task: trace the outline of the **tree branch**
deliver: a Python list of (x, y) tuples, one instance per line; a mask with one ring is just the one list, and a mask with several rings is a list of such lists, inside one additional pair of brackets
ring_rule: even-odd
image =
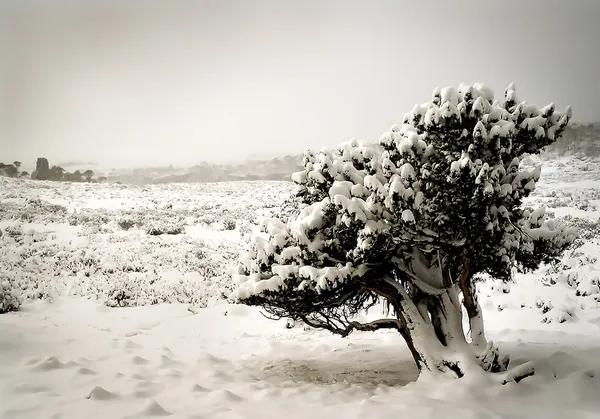
[(416, 287), (421, 291), (427, 294), (432, 295), (440, 295), (446, 291), (446, 287), (438, 288), (429, 284), (419, 278), (406, 267), (403, 261), (399, 258), (393, 256), (392, 262), (396, 264), (398, 267), (396, 274), (402, 277), (408, 282), (412, 283)]
[(368, 323), (352, 322), (349, 324), (355, 329), (361, 331), (375, 331), (381, 329), (399, 329), (401, 325), (400, 321), (396, 319), (379, 319)]
[(437, 296), (442, 294), (446, 291), (447, 287), (441, 288), (437, 288), (421, 280), (414, 275), (410, 275), (411, 283), (417, 288), (424, 293), (430, 295), (435, 295)]
[(346, 293), (341, 295), (335, 299), (323, 305), (323, 307), (328, 308), (334, 308), (344, 304), (345, 303), (349, 300), (357, 296), (355, 295), (359, 294), (361, 289), (357, 289), (352, 289)]
[(337, 326), (331, 322), (322, 322), (303, 316), (302, 320), (311, 327), (324, 329), (336, 334), (346, 337), (355, 330), (362, 331), (375, 331), (381, 329), (395, 329), (400, 330), (401, 325), (399, 320), (395, 319), (380, 319), (367, 323), (361, 323), (356, 321), (352, 321), (344, 328)]

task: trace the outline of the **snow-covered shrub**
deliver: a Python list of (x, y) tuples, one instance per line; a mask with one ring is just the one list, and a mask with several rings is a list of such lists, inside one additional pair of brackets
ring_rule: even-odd
[(543, 311), (544, 315), (542, 319), (542, 323), (564, 323), (568, 321), (575, 321), (576, 319), (575, 313), (573, 307), (562, 306), (560, 307), (554, 307), (551, 303), (547, 303), (544, 307)]
[(31, 223), (33, 222), (40, 223), (61, 222), (67, 215), (67, 210), (65, 206), (48, 203), (37, 198), (28, 198), (21, 203), (11, 202), (5, 204), (6, 206), (7, 214), (2, 218), (20, 220), (23, 222)]
[(31, 223), (35, 221), (35, 217), (33, 212), (22, 212), (20, 215), (19, 219), (24, 222), (29, 223)]
[(223, 223), (223, 229), (227, 231), (235, 230), (236, 228), (236, 220), (230, 218), (226, 218), (228, 219), (223, 220), (222, 225)]
[(68, 220), (69, 224), (73, 226), (83, 225), (84, 226), (102, 226), (106, 225), (109, 221), (109, 215), (104, 211), (84, 209), (69, 215)]
[[(56, 294), (78, 295), (98, 299), (114, 307), (133, 306), (166, 302), (178, 302), (204, 306), (212, 299), (224, 299), (233, 289), (233, 284), (227, 270), (238, 257), (240, 248), (238, 243), (212, 245), (184, 238), (180, 241), (156, 243), (161, 237), (132, 235), (123, 241), (113, 242), (108, 246), (102, 241), (93, 241), (86, 247), (75, 247), (49, 239), (44, 241), (19, 245), (11, 248), (0, 245), (0, 272), (11, 272), (14, 278), (11, 282), (11, 292), (6, 295), (6, 301), (21, 300), (51, 299)], [(1, 240), (13, 240), (2, 235)]]
[(240, 222), (239, 227), (239, 231), (241, 236), (244, 237), (249, 236), (252, 232), (253, 229), (251, 224), (248, 222)]
[(164, 234), (171, 235), (175, 235), (182, 234), (185, 228), (184, 225), (179, 224), (166, 220), (162, 220), (145, 226), (145, 230), (146, 234), (153, 236), (163, 235)]
[(18, 310), (21, 303), (19, 297), (19, 292), (14, 289), (14, 284), (6, 278), (0, 277), (0, 314), (2, 314)]
[(24, 232), (23, 236), (23, 240), (25, 244), (32, 243), (36, 243), (46, 241), (48, 238), (46, 233), (43, 233), (38, 231), (34, 229), (29, 229)]
[(110, 307), (122, 307), (135, 306), (134, 294), (129, 290), (121, 288), (116, 288), (111, 291), (108, 297), (105, 302), (106, 305)]
[(490, 290), (495, 290), (501, 293), (506, 294), (510, 293), (510, 282), (498, 282), (496, 283), (495, 283), (490, 286)]
[(547, 267), (543, 280), (545, 284), (551, 285), (564, 284), (575, 290), (575, 296), (580, 297), (586, 297), (590, 296), (600, 298), (600, 263), (599, 259), (600, 245), (600, 236), (597, 236), (585, 242), (580, 242), (568, 251), (564, 258), (558, 263)]
[(4, 230), (4, 234), (8, 237), (15, 238), (23, 235), (23, 228), (22, 224), (18, 223), (14, 224), (12, 224), (5, 227)]
[[(352, 140), (339, 146), (335, 151), (305, 152), (304, 170), (293, 175), (303, 205), (298, 214), (286, 223), (279, 218), (265, 221), (262, 236), (256, 236), (248, 256), (239, 267), (237, 296), (242, 303), (262, 306), (270, 315), (303, 320), (306, 324), (345, 336), (355, 330), (371, 331), (383, 328), (396, 329), (407, 342), (419, 369), (461, 377), (475, 370), (503, 371), (509, 360), (500, 358), (496, 347), (485, 339), (482, 319), (474, 281), (483, 274), (505, 282), (512, 280), (513, 270), (528, 271), (558, 259), (576, 236), (576, 232), (546, 217), (545, 208), (523, 209), (523, 200), (532, 193), (541, 174), (539, 166), (528, 171), (520, 166), (523, 156), (536, 153), (559, 138), (570, 119), (570, 110), (561, 115), (552, 104), (540, 109), (517, 100), (513, 84), (506, 89), (503, 102), (497, 101), (492, 91), (481, 85), (435, 89), (431, 103), (418, 105), (374, 145)], [(361, 311), (377, 305), (382, 297), (387, 302), (391, 316), (366, 324), (355, 319)], [(500, 376), (503, 383), (534, 373), (531, 364)], [(462, 326), (461, 298), (469, 319), (473, 345), (468, 345)]]
[[(585, 217), (575, 217), (568, 215), (563, 217), (560, 221), (578, 229), (579, 234), (577, 239), (572, 244), (560, 262), (547, 266), (542, 281), (546, 285), (550, 286), (563, 284), (574, 290), (576, 297), (591, 297), (600, 301), (600, 264), (599, 260), (600, 244), (600, 223), (598, 219), (592, 219)], [(593, 189), (579, 190), (572, 193), (578, 196), (573, 200), (587, 202), (595, 196), (597, 191)]]
[(110, 287), (104, 301), (106, 306), (113, 307), (128, 307), (140, 305), (155, 304), (162, 302), (157, 298), (152, 298), (149, 288), (156, 280), (156, 275), (141, 274), (140, 271), (135, 271), (135, 274), (124, 274), (120, 273), (116, 275), (111, 275)]
[(112, 228), (111, 228), (107, 225), (97, 225), (91, 224), (93, 225), (88, 225), (84, 226), (78, 234), (78, 236), (83, 236), (85, 237), (96, 234), (109, 234), (114, 232)]
[(580, 247), (588, 241), (592, 240), (596, 238), (600, 239), (600, 220), (596, 220), (594, 221), (587, 218), (575, 217), (570, 216), (566, 216), (561, 220), (565, 223), (578, 229), (579, 235), (577, 240), (573, 243), (573, 247), (576, 248)]
[(176, 272), (165, 272), (161, 273), (147, 272), (145, 273), (136, 273), (113, 275), (107, 292), (101, 292), (102, 298), (107, 306), (114, 307), (124, 307), (164, 303), (182, 303), (191, 304), (197, 307), (206, 307), (211, 299), (226, 300), (232, 288), (228, 276), (223, 275), (207, 278), (195, 272), (183, 274)]
[(127, 231), (136, 225), (136, 223), (135, 221), (131, 219), (126, 218), (124, 219), (120, 219), (118, 222), (118, 226), (123, 230)]
[(211, 225), (217, 221), (216, 217), (212, 215), (202, 215), (197, 218), (196, 223), (196, 224), (201, 225), (207, 225), (205, 226)]
[[(163, 302), (180, 302), (202, 307), (214, 301), (227, 299), (234, 286), (228, 270), (238, 259), (243, 242), (239, 235), (221, 234), (219, 226), (224, 219), (236, 219), (240, 233), (247, 234), (258, 216), (271, 216), (278, 212), (277, 204), (293, 189), (289, 182), (234, 183), (151, 185), (143, 194), (141, 186), (109, 184), (69, 185), (58, 182), (40, 186), (40, 182), (1, 178), (0, 190), (0, 273), (10, 273), (11, 292), (6, 301), (26, 302), (37, 299), (51, 299), (55, 295), (72, 295), (95, 299), (117, 306), (133, 306)], [(119, 220), (132, 220), (137, 227), (168, 224), (181, 228), (181, 234), (152, 236), (137, 228), (123, 231), (119, 225)], [(212, 225), (198, 225), (199, 214), (211, 220)], [(28, 214), (27, 223), (21, 220), (22, 214)], [(197, 235), (210, 235), (207, 241)], [(55, 207), (50, 202), (63, 203)], [(190, 235), (184, 228), (190, 226)]]

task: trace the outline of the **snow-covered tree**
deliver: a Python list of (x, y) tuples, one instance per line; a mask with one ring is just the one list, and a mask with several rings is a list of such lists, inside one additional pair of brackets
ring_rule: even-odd
[[(420, 371), (442, 373), (457, 377), (480, 372), (502, 372), (493, 376), (503, 383), (533, 374), (533, 367), (527, 363), (507, 371), (508, 357), (501, 358), (496, 347), (486, 340), (475, 284), (479, 274), (487, 274), (498, 280), (509, 281), (515, 269), (526, 271), (557, 258), (575, 238), (577, 232), (545, 219), (543, 208), (534, 211), (522, 208), (522, 200), (532, 192), (540, 175), (540, 167), (530, 172), (520, 169), (520, 159), (528, 153), (536, 153), (562, 135), (572, 112), (556, 113), (553, 103), (541, 109), (517, 100), (513, 84), (506, 89), (503, 102), (495, 100), (492, 90), (480, 84), (461, 86), (434, 90), (432, 102), (417, 106), (404, 116), (403, 122), (381, 136), (378, 144), (367, 144), (352, 140), (331, 151), (305, 152), (303, 171), (293, 174), (302, 203), (300, 213), (285, 223), (278, 219), (265, 220), (263, 235), (255, 237), (248, 257), (239, 265), (237, 297), (241, 303), (261, 306), (274, 317), (289, 317), (344, 336), (355, 330), (395, 329), (404, 337)], [(389, 310), (383, 318), (369, 323), (356, 322), (357, 314), (376, 305), (383, 298)], [(468, 315), (470, 341), (463, 329), (462, 306)]]

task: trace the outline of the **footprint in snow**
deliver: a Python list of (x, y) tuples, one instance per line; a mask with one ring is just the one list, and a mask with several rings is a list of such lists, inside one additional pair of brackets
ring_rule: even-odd
[(162, 355), (161, 357), (161, 361), (160, 368), (169, 368), (183, 365), (182, 362), (175, 360), (170, 357), (166, 355)]
[(210, 392), (211, 390), (202, 386), (201, 386), (198, 384), (194, 384), (191, 389), (192, 392)]
[(97, 375), (96, 371), (93, 370), (89, 368), (83, 367), (82, 367), (77, 370), (77, 374), (80, 375), (90, 376), (93, 375)]
[(152, 401), (146, 408), (137, 414), (127, 417), (127, 419), (133, 419), (151, 417), (160, 417), (169, 416), (173, 414), (168, 411), (155, 401)]
[(140, 356), (134, 356), (131, 361), (133, 364), (138, 365), (145, 365), (149, 363), (150, 362), (146, 359)]
[(210, 364), (225, 364), (230, 363), (230, 361), (226, 359), (215, 356), (207, 352), (202, 357), (198, 358), (198, 363), (202, 363), (207, 362)]
[(109, 391), (103, 388), (104, 387), (97, 386), (92, 389), (87, 397), (87, 399), (89, 399), (101, 401), (111, 400), (119, 398), (119, 395), (115, 393)]
[(179, 378), (183, 375), (180, 370), (176, 369), (172, 369), (166, 374), (164, 375), (166, 376), (174, 378)]
[(127, 339), (124, 344), (124, 348), (127, 350), (133, 350), (142, 348), (143, 346), (129, 339)]
[(17, 393), (32, 394), (46, 392), (50, 390), (50, 388), (46, 386), (27, 383), (26, 383), (15, 386), (13, 389), (13, 392)]
[(133, 393), (136, 398), (143, 398), (147, 399), (153, 396), (158, 392), (163, 389), (164, 386), (162, 384), (156, 383), (149, 381), (144, 380), (136, 384), (134, 393)]
[(162, 323), (160, 322), (144, 322), (139, 325), (140, 327), (140, 329), (145, 331), (150, 330), (160, 325)]
[(65, 369), (79, 365), (79, 364), (73, 361), (70, 361), (66, 363), (61, 361), (55, 357), (50, 357), (35, 366), (35, 369), (42, 371), (50, 371), (62, 369)]
[(209, 393), (208, 398), (211, 400), (221, 402), (235, 402), (244, 400), (245, 399), (229, 390), (223, 389), (218, 389), (220, 390), (215, 390)]

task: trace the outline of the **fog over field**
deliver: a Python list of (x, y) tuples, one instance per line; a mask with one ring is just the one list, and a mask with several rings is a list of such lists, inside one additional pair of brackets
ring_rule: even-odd
[(0, 3), (0, 162), (33, 162), (42, 155), (55, 164), (71, 161), (95, 161), (103, 167), (190, 166), (206, 160), (212, 163), (239, 161), (249, 157), (269, 158), (300, 153), (306, 148), (332, 147), (351, 138), (373, 142), (417, 103), (429, 100), (433, 87), (483, 82), (499, 93), (512, 81), (527, 100), (541, 106), (553, 101), (559, 109), (572, 105), (578, 122), (594, 122), (600, 118), (600, 96), (596, 87), (600, 67), (597, 18), (600, 4), (593, 0), (540, 0), (489, 2), (467, 0), (458, 2), (354, 1), (205, 0), (201, 1), (77, 1), (7, 0)]

